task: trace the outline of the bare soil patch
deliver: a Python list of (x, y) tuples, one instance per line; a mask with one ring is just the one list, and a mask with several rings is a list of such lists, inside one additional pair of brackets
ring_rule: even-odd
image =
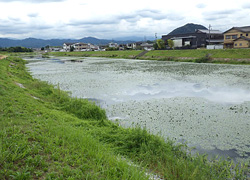
[(8, 56), (4, 55), (0, 55), (0, 60), (6, 58)]

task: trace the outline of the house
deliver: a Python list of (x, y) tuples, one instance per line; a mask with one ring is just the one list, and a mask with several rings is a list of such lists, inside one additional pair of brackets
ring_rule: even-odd
[(80, 42), (78, 43), (64, 43), (63, 46), (63, 51), (70, 51), (73, 46), (74, 51), (96, 51), (100, 50), (99, 46), (93, 45), (89, 43), (88, 44)]
[(162, 38), (165, 42), (167, 44), (168, 39), (169, 39), (173, 40), (175, 49), (176, 48), (195, 48), (206, 47), (207, 45), (211, 45), (222, 44), (223, 42), (223, 33), (218, 30), (211, 30), (201, 29), (197, 29), (195, 32), (191, 33), (180, 34), (170, 35), (163, 35)]
[(143, 43), (139, 46), (143, 47), (141, 48), (147, 51), (154, 50), (154, 47), (153, 46), (155, 45), (147, 43)]
[(203, 29), (199, 29), (195, 31), (197, 32), (195, 33), (205, 33), (206, 35), (206, 44), (209, 45), (214, 45), (223, 44), (224, 40), (223, 32), (222, 32), (218, 30), (209, 30)]
[(206, 43), (206, 34), (204, 33), (187, 33), (185, 34), (166, 35), (163, 35), (162, 38), (165, 42), (167, 45), (169, 39), (173, 40), (175, 49), (176, 48), (192, 48), (205, 47)]
[(88, 43), (89, 49), (91, 51), (99, 51), (100, 50), (99, 46)]
[(109, 42), (109, 47), (112, 48), (118, 48), (120, 46), (116, 43), (111, 42), (110, 44)]
[(82, 42), (73, 44), (74, 50), (75, 51), (88, 51), (90, 48), (88, 44), (84, 43), (80, 43)]
[(63, 46), (63, 50), (66, 51), (70, 51), (71, 47), (73, 47), (74, 43), (64, 43)]
[(250, 46), (250, 38), (246, 38), (245, 36), (242, 36), (234, 40), (234, 48), (249, 48)]
[(130, 44), (126, 44), (126, 48), (129, 49), (136, 49), (136, 43), (128, 43)]
[(243, 27), (234, 27), (224, 32), (224, 47), (227, 48), (247, 48), (249, 47), (250, 31), (250, 26), (245, 26)]

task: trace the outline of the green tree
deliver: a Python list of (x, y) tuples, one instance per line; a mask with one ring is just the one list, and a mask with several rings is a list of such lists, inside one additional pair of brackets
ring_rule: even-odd
[(165, 49), (165, 44), (164, 40), (160, 39), (157, 39), (156, 43), (158, 47), (158, 49)]
[(156, 42), (153, 44), (154, 49), (157, 50), (158, 50), (158, 46)]
[(74, 50), (74, 46), (70, 46), (70, 52), (73, 52)]
[(174, 46), (174, 41), (170, 39), (168, 39), (167, 42), (168, 42), (168, 46), (172, 49)]

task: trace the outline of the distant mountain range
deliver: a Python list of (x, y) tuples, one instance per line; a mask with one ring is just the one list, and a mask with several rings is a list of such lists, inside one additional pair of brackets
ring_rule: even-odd
[(184, 34), (189, 33), (193, 33), (198, 29), (204, 29), (208, 30), (207, 29), (205, 26), (197, 24), (189, 23), (185, 25), (177, 28), (173, 30), (173, 31), (168, 34), (169, 35)]
[[(101, 39), (96, 38), (92, 37), (87, 37), (80, 39), (52, 39), (48, 40), (32, 38), (28, 38), (21, 40), (12, 39), (8, 38), (0, 38), (0, 47), (13, 47), (20, 46), (28, 48), (39, 48), (47, 46), (47, 45), (52, 46), (62, 46), (64, 42), (70, 43), (74, 43), (78, 42), (89, 43), (97, 45), (105, 45), (111, 42), (114, 42), (120, 44), (124, 44), (136, 42), (141, 41), (145, 41), (150, 40), (150, 41), (154, 40), (154, 37), (143, 37), (129, 36), (131, 37), (126, 37), (116, 38), (115, 40)], [(167, 35), (183, 34), (190, 33), (194, 32), (198, 29), (207, 29), (205, 26), (197, 24), (189, 23), (183, 26), (182, 26), (175, 29)]]
[(120, 44), (124, 44), (136, 42), (138, 40), (115, 40), (99, 39), (92, 37), (84, 37), (86, 38), (78, 39), (52, 39), (48, 40), (32, 38), (28, 38), (21, 40), (12, 39), (8, 38), (0, 38), (0, 47), (13, 47), (20, 46), (28, 48), (39, 48), (47, 46), (47, 45), (52, 46), (62, 46), (64, 42), (70, 43), (74, 43), (78, 42), (89, 43), (97, 45), (105, 45), (111, 42), (114, 42)]

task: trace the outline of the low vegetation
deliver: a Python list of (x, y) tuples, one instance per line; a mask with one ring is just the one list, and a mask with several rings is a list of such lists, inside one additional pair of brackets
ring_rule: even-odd
[(219, 63), (240, 64), (250, 64), (250, 49), (223, 49), (215, 50), (199, 49), (195, 49), (193, 50), (165, 50), (151, 51), (146, 54), (142, 57), (139, 58), (142, 59), (163, 60), (181, 61), (186, 62), (209, 63)]
[(217, 63), (240, 64), (250, 64), (250, 49), (225, 49), (215, 50), (199, 49), (194, 50), (158, 50), (150, 51), (146, 53), (142, 56), (137, 56), (144, 51), (140, 50), (139, 52), (138, 50), (124, 51), (106, 51), (98, 52), (100, 51), (86, 52), (54, 52), (50, 55), (63, 56), (73, 56), (90, 57), (88, 56), (95, 57), (100, 57), (123, 58), (131, 59), (132, 58), (149, 60), (172, 61), (186, 62), (207, 63)]
[(246, 164), (236, 165), (230, 161), (220, 160), (216, 159), (208, 161), (206, 155), (200, 155), (192, 156), (188, 153), (188, 148), (184, 145), (178, 145), (172, 141), (168, 140), (166, 141), (160, 137), (150, 134), (144, 129), (138, 127), (125, 129), (106, 119), (105, 111), (93, 103), (83, 99), (71, 98), (68, 94), (53, 86), (32, 78), (25, 68), (25, 61), (16, 57), (11, 57), (0, 60), (0, 179), (103, 179), (149, 179), (153, 174), (163, 179), (184, 179), (246, 179), (246, 174), (249, 170)]
[(50, 53), (51, 55), (60, 56), (70, 56), (87, 57), (100, 57), (117, 58), (124, 58), (129, 59), (134, 58), (142, 52), (144, 51), (140, 50), (128, 50), (126, 51), (95, 51), (77, 52), (54, 52)]
[(33, 52), (33, 50), (32, 49), (19, 46), (15, 47), (1, 48), (0, 46), (0, 51), (13, 52)]

